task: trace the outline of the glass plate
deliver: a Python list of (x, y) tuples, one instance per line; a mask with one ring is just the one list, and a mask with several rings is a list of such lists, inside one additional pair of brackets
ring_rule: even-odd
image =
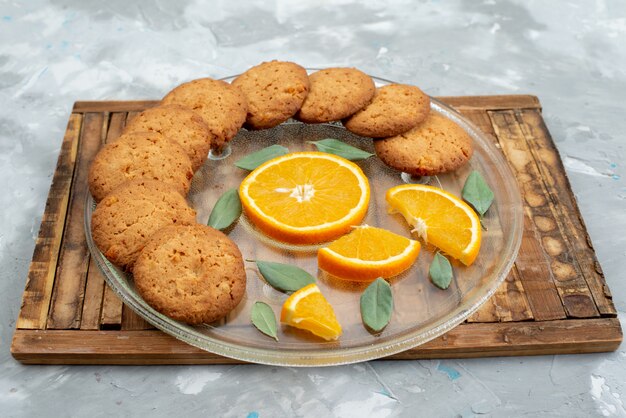
[[(469, 164), (452, 174), (417, 179), (388, 168), (375, 156), (358, 163), (370, 180), (371, 192), (369, 211), (363, 223), (384, 228), (405, 236), (410, 236), (410, 229), (401, 216), (387, 214), (385, 191), (393, 186), (408, 182), (427, 182), (460, 196), (465, 179), (472, 170), (480, 171), (494, 191), (495, 202), (483, 219), (484, 228), (481, 251), (472, 267), (464, 267), (453, 260), (454, 279), (448, 290), (441, 290), (433, 285), (428, 278), (428, 267), (434, 254), (432, 246), (424, 245), (416, 263), (406, 272), (390, 281), (394, 298), (394, 310), (390, 324), (380, 333), (370, 333), (362, 324), (359, 306), (359, 298), (366, 285), (338, 281), (317, 269), (316, 247), (293, 247), (273, 241), (259, 233), (243, 215), (228, 234), (240, 248), (244, 258), (274, 261), (296, 265), (317, 276), (320, 289), (332, 305), (343, 328), (343, 335), (336, 342), (325, 342), (301, 330), (279, 324), (278, 342), (261, 333), (250, 324), (250, 310), (255, 301), (268, 302), (279, 319), (281, 306), (287, 296), (266, 284), (252, 263), (246, 263), (247, 291), (240, 305), (223, 320), (213, 324), (190, 326), (173, 320), (152, 309), (136, 292), (131, 275), (125, 274), (105, 259), (92, 240), (90, 222), (94, 206), (91, 196), (86, 197), (85, 230), (90, 251), (107, 282), (127, 305), (155, 327), (187, 343), (210, 352), (243, 361), (275, 365), (312, 366), (345, 364), (384, 357), (422, 344), (444, 333), (462, 322), (490, 297), (508, 273), (517, 255), (522, 235), (522, 205), (516, 181), (501, 153), (487, 136), (451, 108), (433, 98), (430, 109), (453, 120), (466, 130), (474, 141), (474, 153)], [(291, 120), (273, 129), (258, 131), (241, 130), (231, 143), (231, 147), (220, 157), (212, 156), (194, 177), (188, 200), (197, 212), (197, 222), (205, 224), (216, 201), (224, 191), (237, 187), (248, 172), (235, 167), (233, 163), (247, 154), (273, 144), (281, 144), (291, 151), (316, 150), (308, 141), (335, 138), (374, 153), (372, 140), (357, 137), (346, 130), (338, 123), (307, 125)], [(381, 79), (374, 79), (378, 86), (391, 83)]]

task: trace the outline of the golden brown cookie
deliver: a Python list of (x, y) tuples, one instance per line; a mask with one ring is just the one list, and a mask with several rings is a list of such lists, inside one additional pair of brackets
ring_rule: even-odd
[(109, 193), (97, 206), (92, 216), (91, 225), (92, 234), (94, 241), (103, 254), (113, 263), (125, 269), (130, 270), (137, 257), (152, 235), (160, 228), (171, 225), (187, 225), (194, 224), (196, 219), (196, 213), (177, 190), (167, 184), (153, 180), (140, 180), (131, 181)]
[(178, 104), (191, 109), (200, 115), (208, 126), (213, 136), (211, 145), (213, 149), (219, 150), (236, 135), (246, 119), (248, 108), (246, 99), (242, 91), (237, 87), (220, 80), (216, 80), (209, 78), (201, 78), (182, 84), (170, 91), (162, 100), (163, 105)]
[(372, 102), (349, 118), (343, 121), (344, 126), (353, 133), (364, 137), (381, 138), (389, 137), (401, 134), (415, 127), (426, 118), (430, 110), (430, 100), (428, 96), (415, 86), (400, 84), (391, 84), (378, 88)]
[(266, 62), (251, 68), (232, 81), (232, 85), (239, 87), (246, 97), (249, 107), (245, 126), (255, 129), (267, 129), (278, 125), (293, 116), (300, 108), (309, 91), (310, 84), (306, 69), (292, 62), (274, 61)]
[(124, 129), (124, 133), (153, 131), (162, 134), (167, 138), (176, 142), (183, 147), (192, 163), (192, 169), (196, 172), (206, 161), (211, 144), (211, 134), (207, 125), (199, 115), (190, 109), (177, 105), (166, 105), (152, 108), (145, 110), (131, 120)]
[(166, 138), (157, 132), (134, 132), (121, 135), (118, 140), (106, 145), (99, 151), (91, 165), (88, 177), (90, 192), (96, 201), (103, 199), (108, 193), (128, 180), (137, 179), (148, 179), (159, 180), (171, 185), (184, 195), (188, 192), (193, 174), (191, 161), (182, 147), (176, 143)]
[(191, 226), (172, 226), (164, 228), (155, 234), (143, 250), (138, 258), (133, 271), (136, 288), (148, 304), (161, 313), (173, 319), (191, 324), (211, 323), (225, 316), (237, 306), (245, 293), (246, 277), (242, 256), (236, 244), (221, 232), (205, 225), (196, 224)]
[(373, 80), (366, 74), (354, 68), (329, 68), (312, 73), (309, 77), (311, 85), (309, 93), (296, 117), (300, 121), (308, 123), (320, 123), (344, 119), (355, 113), (367, 105), (373, 97), (376, 89)]
[(470, 159), (473, 152), (472, 141), (468, 134), (453, 121), (435, 112), (430, 112), (429, 116), (416, 127), (405, 133), (392, 137), (374, 141), (375, 150), (379, 158), (386, 164), (395, 169), (414, 175), (434, 175), (456, 170), (463, 165)]

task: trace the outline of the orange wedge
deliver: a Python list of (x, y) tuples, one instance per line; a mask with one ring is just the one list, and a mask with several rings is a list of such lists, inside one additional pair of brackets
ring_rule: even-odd
[(318, 267), (339, 278), (354, 281), (371, 281), (379, 277), (388, 278), (395, 276), (408, 269), (415, 261), (420, 251), (420, 245), (418, 241), (412, 240), (383, 229), (365, 225), (354, 229), (351, 233), (340, 238), (332, 243), (327, 247), (318, 250)]
[(311, 244), (329, 241), (349, 232), (351, 227), (361, 222), (367, 211), (369, 200), (369, 184), (366, 177), (357, 165), (341, 157), (321, 152), (297, 152), (278, 157), (259, 166), (244, 179), (240, 186), (239, 193), (244, 211), (250, 220), (264, 233), (277, 240), (294, 244)]
[(315, 283), (312, 283), (302, 288), (291, 295), (284, 303), (281, 312), (281, 322), (294, 327), (308, 331), (328, 341), (335, 340), (341, 335), (342, 331), (341, 326), (337, 320), (332, 307), (324, 297)]
[(400, 213), (413, 228), (412, 232), (416, 232), (424, 241), (433, 245), (468, 266), (473, 263), (479, 251), (481, 242), (481, 228), (478, 216), (470, 206), (457, 197), (437, 187), (415, 184), (407, 184), (394, 187), (387, 191), (386, 199), (390, 207), (390, 213)]

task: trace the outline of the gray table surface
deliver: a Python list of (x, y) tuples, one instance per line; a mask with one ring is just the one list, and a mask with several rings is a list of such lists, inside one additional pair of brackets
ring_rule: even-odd
[(626, 94), (626, 4), (611, 0), (558, 2), (532, 1), (346, 1), (166, 2), (52, 0), (20, 2), (0, 1), (0, 340), (0, 416), (217, 416), (240, 417), (298, 416), (523, 416), (625, 416), (626, 350), (609, 354), (394, 362), (380, 361), (330, 368), (302, 369), (250, 365), (121, 367), (23, 366), (12, 359), (9, 348), (36, 236), (68, 116), (74, 100), (156, 99), (181, 81), (204, 76), (225, 77), (268, 59), (292, 60), (309, 67), (355, 66), (371, 74), (417, 85), (432, 95), (537, 94), (543, 103), (544, 116), (559, 149), (621, 317), (626, 312), (626, 285), (623, 279), (626, 253), (625, 115), (623, 101)]

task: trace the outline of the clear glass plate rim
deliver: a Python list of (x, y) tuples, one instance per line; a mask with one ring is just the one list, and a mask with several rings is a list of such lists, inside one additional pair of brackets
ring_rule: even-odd
[[(512, 233), (506, 242), (512, 256), (506, 260), (501, 260), (496, 268), (498, 275), (483, 292), (478, 292), (470, 299), (444, 317), (437, 318), (427, 328), (407, 333), (409, 336), (391, 344), (387, 342), (379, 343), (374, 342), (368, 346), (314, 350), (302, 350), (296, 352), (264, 349), (256, 347), (252, 348), (212, 338), (195, 330), (180, 329), (175, 327), (165, 318), (142, 300), (139, 296), (117, 280), (108, 266), (108, 262), (93, 242), (89, 233), (90, 217), (94, 202), (88, 193), (85, 202), (85, 227), (89, 249), (106, 281), (125, 303), (147, 321), (159, 329), (190, 345), (209, 352), (238, 360), (263, 364), (286, 366), (323, 366), (347, 364), (370, 360), (398, 353), (425, 343), (441, 335), (460, 324), (490, 298), (509, 272), (517, 256), (522, 238), (523, 215), (521, 197), (515, 181), (514, 187), (505, 189), (512, 206)], [(514, 177), (505, 159), (476, 126), (450, 107), (431, 97), (431, 106), (457, 122), (474, 137), (480, 138), (486, 146), (482, 148), (486, 151), (500, 175)], [(373, 77), (377, 82), (388, 83), (393, 82), (377, 77)], [(236, 76), (223, 78), (229, 80)]]

